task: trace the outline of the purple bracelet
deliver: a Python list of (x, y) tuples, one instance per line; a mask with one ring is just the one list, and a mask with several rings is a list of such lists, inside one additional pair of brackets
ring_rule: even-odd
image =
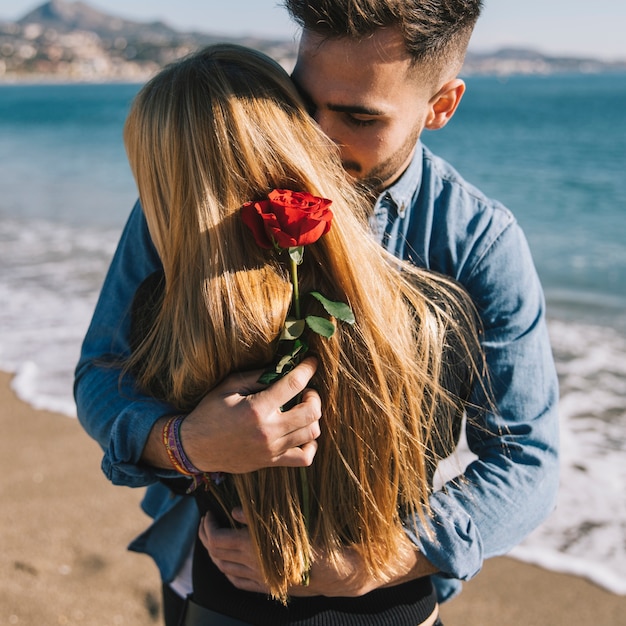
[(194, 466), (185, 453), (180, 438), (180, 427), (186, 415), (179, 415), (169, 419), (165, 425), (163, 431), (163, 440), (171, 462), (175, 469), (180, 473), (190, 476), (203, 474), (203, 472)]

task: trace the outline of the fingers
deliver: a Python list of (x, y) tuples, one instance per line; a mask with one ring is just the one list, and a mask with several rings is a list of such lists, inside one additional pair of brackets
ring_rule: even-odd
[(199, 529), (199, 536), (204, 546), (212, 557), (223, 558), (234, 554), (243, 552), (245, 548), (244, 544), (248, 535), (246, 530), (241, 531), (233, 528), (223, 528), (219, 527), (213, 515), (208, 511), (201, 521)]
[(237, 522), (241, 524), (247, 525), (247, 520), (244, 513), (243, 509), (240, 507), (235, 507), (231, 512), (233, 519)]
[(274, 459), (272, 465), (278, 467), (308, 467), (312, 464), (318, 448), (318, 444), (315, 440), (303, 445), (289, 448), (285, 452)]
[(303, 445), (318, 438), (320, 434), (320, 426), (319, 422), (322, 413), (320, 396), (315, 390), (307, 389), (302, 395), (301, 402), (287, 411), (280, 411), (277, 415), (277, 419), (282, 423), (282, 443), (285, 448)]
[[(284, 376), (269, 387), (259, 385), (257, 381), (261, 371), (229, 376), (222, 385), (222, 390), (226, 395), (231, 394), (236, 398), (245, 398), (248, 402), (248, 406), (256, 416), (259, 423), (263, 424), (267, 416), (272, 415), (278, 423), (277, 430), (282, 430), (277, 437), (288, 435), (303, 428), (312, 427), (309, 432), (304, 431), (285, 442), (290, 447), (302, 445), (320, 435), (318, 421), (321, 416), (321, 402), (317, 392), (306, 387), (317, 368), (317, 358), (309, 357)], [(300, 402), (285, 412), (281, 409), (299, 395), (301, 393)]]
[(272, 404), (280, 403), (276, 406), (282, 406), (286, 404), (304, 390), (317, 369), (317, 359), (312, 356), (306, 358), (292, 370), (269, 387), (257, 382), (264, 370), (256, 370), (232, 374), (225, 379), (219, 387), (226, 394), (236, 392), (241, 395), (249, 395), (256, 394), (262, 397), (269, 394)]
[[(213, 516), (208, 512), (202, 519), (199, 530), (199, 536), (214, 563), (233, 585), (242, 590), (265, 593), (269, 590), (263, 581), (259, 566), (254, 554), (248, 531), (244, 529), (227, 529), (218, 527)], [(233, 516), (243, 521), (245, 517), (240, 509), (233, 510)]]
[[(275, 434), (274, 451), (270, 466), (300, 467), (312, 465), (317, 449), (316, 439), (321, 435), (319, 420), (322, 414), (321, 400), (318, 393), (312, 389), (307, 389), (306, 385), (317, 368), (317, 360), (310, 357), (284, 377), (266, 389), (255, 395), (254, 402), (259, 402), (257, 409), (262, 413), (271, 407), (273, 414), (273, 426)], [(285, 412), (279, 409), (297, 394), (301, 394), (301, 402)]]
[(224, 396), (236, 395), (245, 396), (256, 394), (267, 388), (267, 385), (257, 382), (264, 370), (253, 370), (251, 371), (232, 373), (223, 380), (221, 384), (217, 387)]
[(319, 395), (313, 390), (306, 390), (303, 395), (302, 402), (288, 411), (278, 414), (278, 418), (281, 422), (283, 434), (277, 441), (277, 453), (272, 460), (273, 466), (296, 467), (304, 467), (312, 465), (317, 449), (316, 439), (322, 434), (319, 421), (321, 417), (321, 403)]
[[(230, 473), (245, 473), (265, 467), (285, 466), (302, 467), (312, 464), (317, 448), (315, 441), (320, 435), (321, 401), (317, 392), (306, 387), (317, 367), (316, 358), (308, 358), (272, 386), (259, 388), (257, 381), (260, 371), (230, 376), (219, 386), (209, 392), (183, 422), (180, 432), (181, 442), (188, 457), (195, 466), (204, 471), (224, 471)], [(287, 410), (281, 410), (293, 397), (298, 397), (300, 403)]]
[(313, 357), (308, 357), (287, 374), (267, 388), (257, 394), (260, 399), (270, 401), (272, 405), (280, 407), (285, 405), (299, 394), (304, 391), (307, 385), (317, 369), (317, 360)]

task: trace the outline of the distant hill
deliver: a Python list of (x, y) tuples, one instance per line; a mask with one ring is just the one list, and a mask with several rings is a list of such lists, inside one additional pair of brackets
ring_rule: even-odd
[(504, 48), (494, 52), (484, 53), (473, 51), (468, 52), (463, 69), (463, 74), (494, 74), (499, 75), (522, 74), (586, 73), (596, 73), (616, 71), (626, 71), (626, 60), (613, 62), (609, 62), (591, 58), (567, 57), (546, 55), (535, 50), (520, 48)]
[[(135, 22), (102, 12), (81, 1), (51, 0), (34, 9), (15, 22), (0, 22), (0, 82), (26, 80), (93, 81), (111, 81), (128, 80), (142, 82), (164, 65), (201, 47), (219, 41), (231, 41), (262, 50), (280, 62), (289, 70), (295, 61), (296, 45), (290, 40), (244, 37), (226, 37), (216, 34), (197, 32), (181, 32), (160, 21), (149, 23)], [(502, 75), (526, 73), (626, 71), (626, 63), (607, 63), (592, 59), (555, 58), (530, 50), (507, 49), (492, 53), (469, 52), (463, 71), (464, 74), (495, 74)]]
[(21, 80), (98, 81), (128, 80), (142, 82), (162, 66), (203, 46), (220, 41), (230, 41), (262, 50), (289, 68), (295, 59), (296, 47), (294, 41), (276, 40), (251, 37), (226, 37), (216, 34), (193, 32), (181, 32), (162, 22), (143, 23), (123, 19), (100, 11), (83, 2), (69, 2), (65, 0), (52, 0), (31, 11), (15, 22), (0, 22), (0, 82)]
[(68, 2), (64, 0), (51, 0), (28, 13), (18, 20), (17, 24), (24, 27), (30, 24), (37, 24), (46, 29), (53, 29), (63, 34), (75, 31), (89, 31), (97, 34), (101, 38), (122, 37), (139, 38), (147, 35), (171, 38), (179, 37), (179, 33), (162, 22), (155, 22), (144, 24), (126, 20), (100, 12), (83, 2)]

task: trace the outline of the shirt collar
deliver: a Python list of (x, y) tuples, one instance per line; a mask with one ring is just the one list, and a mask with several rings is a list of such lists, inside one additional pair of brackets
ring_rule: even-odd
[(397, 208), (399, 217), (404, 217), (419, 189), (421, 182), (423, 164), (422, 153), (422, 146), (420, 141), (417, 142), (413, 156), (409, 165), (399, 179), (388, 188), (381, 193), (376, 202), (375, 213), (384, 196), (390, 198)]

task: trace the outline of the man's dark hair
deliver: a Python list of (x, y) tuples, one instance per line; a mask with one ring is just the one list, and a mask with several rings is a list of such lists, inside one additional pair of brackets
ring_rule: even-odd
[(284, 4), (294, 21), (307, 30), (330, 38), (343, 37), (358, 39), (368, 36), (380, 28), (398, 27), (402, 34), (407, 51), (416, 63), (441, 59), (462, 61), (473, 29), (482, 8), (482, 0), (285, 0)]

